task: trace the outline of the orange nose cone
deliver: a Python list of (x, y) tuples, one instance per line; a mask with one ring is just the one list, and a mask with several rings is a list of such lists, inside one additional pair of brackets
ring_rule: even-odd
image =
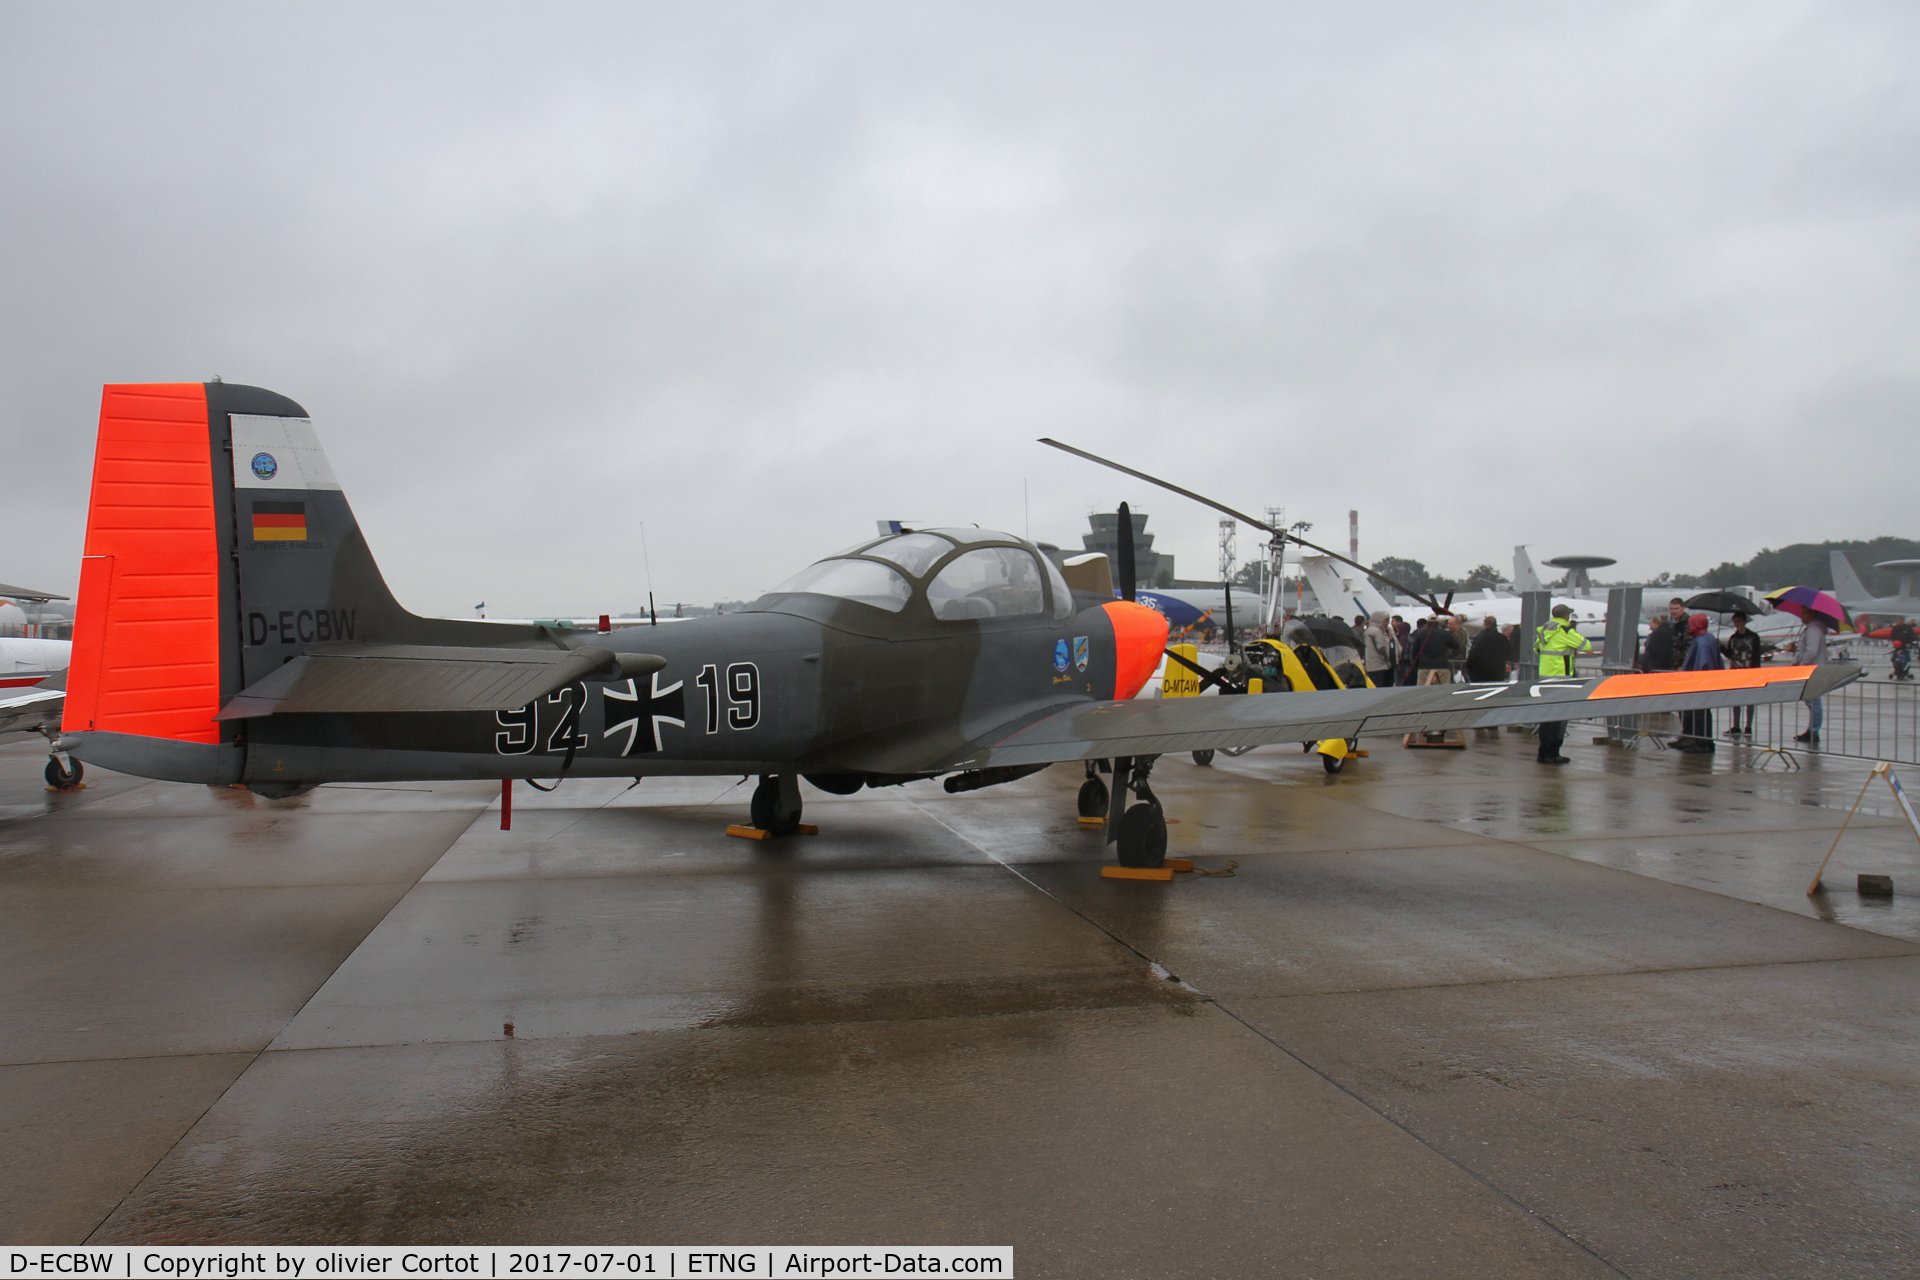
[(1168, 623), (1164, 615), (1150, 608), (1129, 601), (1112, 601), (1101, 606), (1108, 616), (1114, 631), (1116, 660), (1114, 699), (1128, 699), (1136, 695), (1150, 677), (1161, 659), (1169, 633)]

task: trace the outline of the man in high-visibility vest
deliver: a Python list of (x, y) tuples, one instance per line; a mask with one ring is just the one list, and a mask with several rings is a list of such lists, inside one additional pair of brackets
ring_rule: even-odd
[[(1573, 654), (1591, 649), (1591, 642), (1578, 632), (1571, 620), (1571, 606), (1560, 604), (1553, 606), (1551, 623), (1538, 628), (1535, 640), (1536, 657), (1541, 678), (1569, 677), (1574, 674)], [(1538, 762), (1559, 765), (1570, 761), (1559, 753), (1566, 734), (1566, 722), (1544, 722), (1538, 726)]]

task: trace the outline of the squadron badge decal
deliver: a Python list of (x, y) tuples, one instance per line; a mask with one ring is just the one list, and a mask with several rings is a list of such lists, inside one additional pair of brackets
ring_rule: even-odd
[(1053, 663), (1057, 672), (1067, 672), (1069, 665), (1069, 652), (1067, 639), (1062, 638), (1057, 641), (1054, 649)]
[(1073, 644), (1073, 655), (1074, 665), (1078, 671), (1083, 672), (1087, 670), (1090, 659), (1090, 645), (1088, 636), (1074, 637)]
[(278, 463), (272, 454), (265, 452), (260, 452), (255, 454), (251, 460), (250, 466), (255, 476), (262, 481), (268, 481), (274, 478), (278, 470)]

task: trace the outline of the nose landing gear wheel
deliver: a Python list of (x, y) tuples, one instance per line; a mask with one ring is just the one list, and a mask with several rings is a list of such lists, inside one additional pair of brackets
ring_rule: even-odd
[(50, 756), (44, 771), (44, 776), (48, 785), (57, 789), (66, 790), (79, 786), (84, 774), (84, 765), (78, 760), (71, 760), (71, 770), (64, 765), (58, 756)]
[(1322, 755), (1321, 759), (1326, 773), (1331, 774), (1339, 774), (1344, 768), (1347, 762), (1347, 757), (1336, 758), (1329, 755)]
[(1157, 803), (1142, 802), (1130, 806), (1121, 817), (1117, 841), (1117, 858), (1121, 866), (1136, 868), (1158, 868), (1165, 864), (1167, 836), (1164, 814)]
[(781, 779), (774, 775), (763, 776), (753, 792), (750, 803), (750, 820), (753, 826), (780, 836), (796, 834), (800, 826), (802, 810), (796, 796), (790, 813), (781, 813)]
[(1210, 766), (1213, 761), (1215, 754), (1215, 750), (1210, 749), (1206, 750), (1199, 750), (1192, 752), (1193, 761), (1197, 766), (1206, 767)]

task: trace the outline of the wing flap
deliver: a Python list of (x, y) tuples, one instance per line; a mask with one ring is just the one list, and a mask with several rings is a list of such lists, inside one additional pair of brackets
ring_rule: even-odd
[(663, 668), (665, 660), (652, 655), (617, 654), (592, 646), (569, 650), (464, 648), (443, 646), (368, 645), (334, 646), (300, 655), (236, 695), (216, 718), (226, 720), (294, 713), (325, 713), (497, 711), (515, 709), (585, 678), (623, 678)]
[(1480, 728), (1790, 701), (1818, 697), (1860, 676), (1857, 667), (1830, 665), (1618, 676), (1494, 685), (1451, 685), (1080, 704), (1024, 725), (1012, 724), (976, 739), (970, 748), (937, 766), (943, 769), (972, 769), (1082, 759), (1156, 754), (1429, 730)]

